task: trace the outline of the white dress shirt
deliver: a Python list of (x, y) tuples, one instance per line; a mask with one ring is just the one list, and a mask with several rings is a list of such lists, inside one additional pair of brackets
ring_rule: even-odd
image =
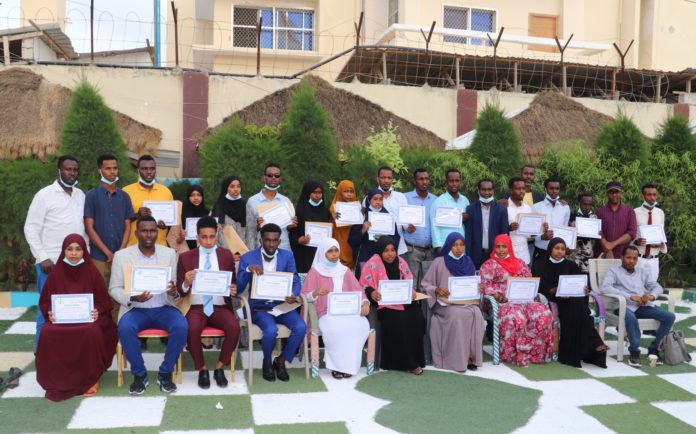
[[(636, 217), (637, 226), (648, 225), (648, 209), (643, 206), (641, 206), (634, 209)], [(654, 207), (652, 210), (652, 224), (660, 224), (664, 225), (665, 221), (664, 211), (660, 208)], [(660, 253), (667, 254), (667, 244), (665, 243), (662, 249), (651, 247), (650, 256), (656, 256)], [(645, 255), (645, 246), (635, 246), (638, 248), (640, 255)], [(640, 238), (639, 232), (635, 238)]]
[[(550, 231), (553, 226), (567, 226), (569, 223), (570, 213), (570, 209), (568, 205), (563, 205), (557, 200), (554, 207), (548, 199), (544, 199), (543, 201), (535, 203), (532, 207), (533, 213), (542, 213), (546, 215), (549, 228)], [(535, 236), (535, 246), (540, 249), (547, 250), (548, 244), (550, 240), (542, 240), (540, 236)]]
[[(527, 240), (527, 236), (523, 235), (517, 235), (517, 231), (511, 231), (510, 236), (515, 256), (523, 261), (527, 264), (531, 262)], [(532, 213), (532, 207), (523, 202), (521, 206), (516, 206), (513, 201), (509, 198), (507, 207), (508, 215), (508, 221), (511, 223), (515, 222), (518, 214), (525, 213)]]
[[(209, 270), (204, 270), (204, 266), (206, 262), (206, 258), (207, 254), (200, 249), (199, 250), (199, 265), (197, 269), (207, 271), (219, 271), (219, 267), (216, 250), (212, 252), (209, 256), (211, 266)], [(204, 296), (197, 294), (191, 294), (191, 305), (204, 305)], [(212, 299), (214, 305), (225, 305), (224, 297), (220, 296), (213, 296)], [(182, 291), (186, 293), (191, 289), (185, 286), (185, 284), (182, 284)]]
[(408, 206), (408, 200), (402, 192), (392, 191), (388, 196), (384, 196), (383, 205), (393, 218), (396, 223), (397, 233), (400, 238), (397, 253), (400, 255), (407, 252), (407, 248), (403, 234), (403, 230), (402, 226), (398, 224), (398, 209), (402, 206)]

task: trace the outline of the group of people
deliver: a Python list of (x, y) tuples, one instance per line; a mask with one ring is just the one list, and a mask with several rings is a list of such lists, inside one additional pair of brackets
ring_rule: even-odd
[[(129, 392), (140, 396), (149, 384), (138, 333), (149, 328), (165, 330), (167, 348), (156, 378), (162, 392), (177, 391), (171, 376), (180, 353), (187, 347), (199, 376), (198, 385), (204, 389), (211, 387), (209, 368), (203, 356), (202, 331), (207, 326), (224, 331), (219, 355), (212, 372), (217, 387), (227, 387), (224, 370), (239, 342), (238, 296), (248, 297), (251, 321), (262, 330), (263, 379), (289, 381), (287, 366), (296, 355), (308, 328), (296, 307), (301, 296), (315, 305), (325, 351), (324, 363), (336, 380), (357, 374), (370, 328), (378, 329), (379, 368), (422, 375), (427, 356), (435, 367), (461, 372), (483, 366), (482, 344), (491, 307), (484, 295), (496, 299), (501, 360), (521, 366), (551, 361), (554, 351), (553, 314), (543, 299), (525, 303), (508, 302), (506, 292), (508, 278), (539, 277), (539, 293), (557, 305), (560, 323), (559, 362), (578, 367), (583, 362), (605, 367), (607, 346), (596, 331), (586, 297), (556, 297), (560, 276), (587, 273), (590, 257), (622, 258), (622, 267), (609, 273), (600, 291), (626, 296), (630, 312), (626, 314), (632, 365), (640, 365), (638, 318), (656, 318), (662, 324), (648, 352), (656, 354), (659, 340), (670, 331), (675, 316), (653, 305), (662, 288), (657, 282), (659, 267), (658, 253), (667, 251), (665, 243), (649, 245), (637, 235), (637, 225), (664, 224), (664, 214), (657, 206), (657, 187), (647, 183), (643, 188), (644, 203), (635, 210), (621, 203), (622, 185), (615, 181), (607, 184), (608, 203), (593, 213), (592, 194), (582, 194), (576, 213), (560, 197), (561, 181), (552, 177), (544, 182), (545, 193), (532, 190), (536, 170), (530, 164), (522, 168), (522, 176), (513, 178), (497, 201), (493, 180), (483, 179), (477, 185), (478, 200), (472, 203), (460, 191), (461, 173), (453, 168), (445, 174), (446, 191), (439, 197), (430, 192), (430, 175), (424, 168), (413, 172), (413, 190), (404, 194), (393, 189), (394, 170), (382, 166), (377, 173), (377, 185), (361, 198), (351, 180), (341, 180), (330, 203), (321, 181), (307, 180), (295, 205), (279, 191), (283, 181), (279, 164), (265, 166), (262, 190), (244, 200), (241, 179), (235, 176), (225, 178), (213, 207), (206, 206), (204, 189), (196, 184), (188, 189), (176, 226), (155, 220), (145, 201), (173, 201), (171, 190), (156, 181), (156, 160), (146, 154), (137, 161), (138, 181), (121, 189), (118, 185), (118, 161), (113, 155), (103, 155), (96, 161), (101, 184), (85, 194), (78, 188), (79, 162), (72, 156), (59, 157), (56, 182), (37, 192), (28, 211), (24, 232), (36, 261), (37, 283), (40, 294), (35, 350), (38, 381), (51, 401), (98, 393), (100, 375), (110, 366), (119, 339), (134, 376)], [(92, 323), (56, 324), (51, 302), (54, 295), (93, 293)], [(171, 280), (164, 293), (131, 293), (133, 266), (159, 265), (171, 269)], [(290, 292), (283, 300), (258, 299), (252, 289), (257, 276), (278, 272), (293, 274)], [(601, 218), (601, 239), (578, 238), (574, 249), (552, 232), (555, 226), (573, 226), (577, 217)], [(192, 290), (199, 270), (226, 271), (233, 275), (224, 296), (199, 295)], [(449, 301), (448, 278), (479, 275), (481, 302)], [(382, 305), (379, 282), (386, 280), (412, 281), (411, 303)], [(329, 311), (329, 294), (355, 291), (360, 297), (359, 315), (332, 315)], [(546, 217), (542, 233), (532, 237), (517, 234), (519, 214), (540, 213)], [(360, 203), (362, 223), (341, 224), (338, 202)], [(398, 217), (401, 206), (424, 206), (424, 222), (401, 224)], [(387, 213), (393, 218), (393, 232), (372, 233), (371, 213)], [(293, 216), (281, 225), (263, 221), (267, 210), (284, 205)], [(331, 235), (316, 241), (305, 229), (307, 223), (322, 223), (331, 227)], [(280, 324), (291, 330), (279, 356), (272, 357)], [(455, 223), (442, 224), (441, 209), (456, 214)], [(196, 240), (188, 238), (186, 225), (195, 224)]]

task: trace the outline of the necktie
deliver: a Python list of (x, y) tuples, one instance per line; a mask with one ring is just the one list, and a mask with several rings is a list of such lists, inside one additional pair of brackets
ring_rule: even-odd
[[(648, 223), (646, 224), (651, 225), (652, 223), (652, 211), (651, 208), (648, 212)], [(650, 257), (650, 251), (651, 249), (649, 245), (646, 245), (645, 250), (644, 256), (648, 257), (649, 255)]]
[[(203, 297), (203, 308), (204, 314), (208, 317), (212, 315), (214, 309), (213, 306), (213, 297), (208, 295)], [(206, 256), (204, 267), (205, 270), (210, 270), (211, 268), (210, 255), (209, 252)]]

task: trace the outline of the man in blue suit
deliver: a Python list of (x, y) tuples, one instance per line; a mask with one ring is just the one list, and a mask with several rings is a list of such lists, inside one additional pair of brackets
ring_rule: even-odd
[[(297, 309), (277, 316), (272, 315), (269, 311), (283, 302), (279, 301), (251, 298), (250, 295), (249, 301), (252, 322), (261, 328), (263, 335), (261, 342), (264, 356), (263, 363), (263, 378), (268, 381), (275, 381), (276, 377), (282, 381), (288, 381), (289, 377), (285, 365), (286, 361), (291, 363), (306, 333), (306, 326)], [(301, 287), (293, 255), (291, 251), (279, 249), (281, 230), (276, 224), (266, 224), (261, 229), (261, 247), (248, 252), (241, 257), (237, 275), (237, 288), (241, 294), (251, 283), (253, 274), (262, 275), (266, 272), (288, 272), (294, 274), (293, 280), (292, 295), (286, 297), (284, 301), (290, 304), (296, 303)], [(291, 333), (280, 355), (272, 361), (272, 351), (274, 347), (278, 331), (277, 324), (282, 324), (290, 329)]]
[(479, 200), (466, 207), (465, 220), (465, 243), (466, 253), (473, 261), (477, 269), (490, 255), (494, 248), (494, 239), (498, 234), (509, 234), (507, 208), (494, 200), (494, 190), (493, 181), (489, 179), (484, 179), (478, 182), (478, 190)]

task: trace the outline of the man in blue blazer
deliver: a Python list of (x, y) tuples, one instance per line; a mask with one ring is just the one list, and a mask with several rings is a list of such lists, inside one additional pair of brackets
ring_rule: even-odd
[(494, 190), (493, 181), (489, 179), (484, 179), (478, 182), (478, 190), (479, 200), (466, 207), (465, 220), (465, 243), (466, 253), (473, 261), (477, 269), (490, 255), (494, 248), (494, 240), (498, 234), (509, 234), (509, 229), (507, 208), (494, 200)]
[[(280, 381), (288, 381), (289, 377), (284, 362), (291, 362), (295, 355), (306, 333), (306, 326), (297, 309), (277, 316), (272, 315), (270, 311), (276, 306), (284, 302), (278, 301), (252, 298), (250, 293), (249, 301), (252, 322), (261, 328), (263, 335), (261, 342), (264, 356), (263, 363), (263, 378), (268, 381), (275, 381), (276, 376)], [(287, 250), (279, 249), (281, 231), (280, 227), (274, 224), (266, 224), (261, 229), (261, 247), (248, 252), (241, 257), (237, 275), (237, 287), (240, 294), (250, 286), (254, 274), (261, 275), (265, 272), (286, 272), (293, 273), (292, 295), (286, 297), (284, 301), (290, 304), (296, 303), (300, 294), (301, 286), (292, 252)], [(290, 329), (291, 333), (283, 349), (281, 355), (272, 360), (272, 351), (276, 341), (278, 329), (276, 324), (282, 324)]]

